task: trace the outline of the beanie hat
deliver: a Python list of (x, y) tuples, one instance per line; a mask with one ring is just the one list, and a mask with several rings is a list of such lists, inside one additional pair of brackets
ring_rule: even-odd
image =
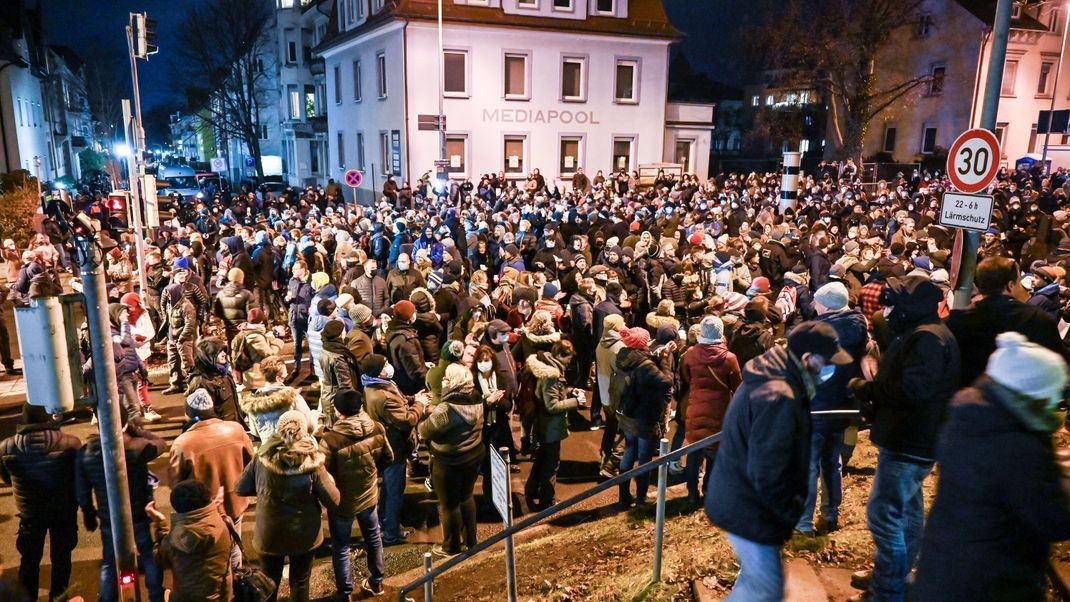
[(915, 268), (928, 272), (932, 272), (932, 263), (929, 257), (925, 256), (918, 256), (913, 259), (913, 264)]
[(337, 306), (335, 302), (330, 299), (325, 298), (318, 301), (316, 308), (319, 315), (324, 316), (328, 316), (334, 313)]
[(433, 312), (435, 306), (433, 297), (427, 289), (423, 288), (416, 288), (410, 293), (409, 298), (418, 312), (420, 313)]
[(322, 329), (321, 334), (324, 339), (336, 339), (343, 334), (345, 327), (344, 323), (340, 320), (336, 319), (332, 319), (326, 323)]
[(210, 504), (212, 500), (211, 492), (204, 483), (195, 479), (187, 479), (174, 485), (171, 492), (170, 501), (172, 508), (176, 513), (187, 513), (204, 507)]
[(326, 285), (330, 282), (330, 278), (328, 274), (324, 272), (317, 272), (311, 275), (311, 285), (313, 289), (317, 291)]
[(443, 284), (444, 280), (444, 274), (440, 271), (436, 270), (428, 274), (427, 280), (428, 288), (432, 290), (436, 290)]
[(1021, 333), (1008, 331), (1000, 334), (996, 338), (997, 349), (990, 356), (986, 369), (986, 375), (999, 384), (1030, 399), (1050, 401), (1060, 396), (1068, 381), (1066, 363), (1059, 354), (1031, 342)]
[(624, 318), (619, 314), (608, 314), (603, 321), (603, 332), (611, 332), (620, 331), (624, 326)]
[(416, 307), (410, 300), (402, 300), (394, 304), (393, 309), (393, 318), (404, 321), (410, 321), (416, 312)]
[(265, 316), (264, 311), (257, 307), (255, 307), (250, 309), (247, 313), (247, 321), (252, 324), (259, 324), (263, 323)]
[(707, 315), (700, 321), (700, 332), (697, 338), (697, 342), (701, 344), (713, 344), (723, 340), (724, 323), (719, 317), (712, 315)]
[(646, 349), (650, 340), (650, 334), (645, 328), (637, 327), (632, 328), (622, 328), (620, 331), (621, 340), (625, 346), (631, 349)]
[(551, 282), (548, 282), (543, 285), (541, 293), (543, 298), (548, 299), (556, 299), (556, 297), (560, 291), (558, 287)]
[(308, 423), (304, 413), (298, 410), (288, 410), (281, 415), (278, 420), (276, 426), (276, 432), (280, 438), (287, 442), (293, 442), (305, 438), (308, 434)]
[(333, 403), (336, 410), (341, 414), (345, 416), (356, 416), (361, 412), (363, 405), (363, 399), (360, 392), (351, 389), (347, 389), (340, 392), (334, 399)]
[(368, 306), (361, 304), (355, 304), (350, 312), (350, 316), (356, 324), (361, 325), (366, 324), (372, 320), (373, 316), (372, 310)]
[(244, 271), (239, 268), (235, 267), (230, 269), (227, 273), (227, 281), (231, 283), (244, 283)]
[(454, 363), (447, 366), (442, 381), (442, 392), (444, 396), (448, 392), (472, 385), (473, 379), (471, 371), (461, 364)]
[(822, 305), (831, 311), (839, 311), (844, 309), (848, 306), (849, 295), (846, 286), (841, 282), (829, 282), (818, 289), (814, 294), (814, 300)]
[(185, 256), (175, 258), (172, 262), (172, 267), (186, 270), (190, 269), (189, 262)]
[(441, 358), (451, 362), (457, 361), (462, 359), (464, 354), (465, 346), (463, 342), (459, 340), (447, 340), (441, 348), (440, 353)]
[(762, 293), (770, 292), (770, 282), (768, 278), (764, 277), (758, 277), (753, 279), (749, 289), (751, 292)]
[(210, 395), (206, 389), (202, 388), (198, 388), (188, 395), (186, 400), (186, 404), (189, 409), (201, 412), (211, 411), (214, 410), (214, 403)]
[(360, 370), (362, 374), (374, 377), (378, 377), (381, 373), (387, 362), (387, 358), (382, 355), (373, 353), (365, 357), (360, 363)]

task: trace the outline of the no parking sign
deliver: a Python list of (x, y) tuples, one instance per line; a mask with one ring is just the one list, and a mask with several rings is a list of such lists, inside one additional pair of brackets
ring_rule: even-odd
[(360, 171), (356, 170), (348, 170), (345, 174), (344, 178), (347, 185), (353, 188), (356, 188), (360, 186), (363, 180), (363, 177)]

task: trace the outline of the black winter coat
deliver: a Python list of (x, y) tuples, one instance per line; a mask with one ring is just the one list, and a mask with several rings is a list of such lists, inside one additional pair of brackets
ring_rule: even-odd
[[(672, 376), (661, 369), (651, 353), (625, 347), (617, 354), (616, 363), (617, 372), (613, 375), (612, 379), (624, 379), (631, 382), (628, 387), (620, 391), (617, 416), (621, 432), (632, 434), (645, 438), (656, 438), (664, 434), (665, 413), (672, 398)], [(616, 390), (611, 382), (611, 391)]]
[(228, 327), (235, 328), (247, 320), (247, 313), (251, 305), (252, 293), (240, 284), (232, 282), (226, 285), (217, 293), (213, 309), (213, 313), (223, 321)]
[(391, 322), (386, 333), (387, 355), (390, 362), (394, 367), (394, 380), (401, 392), (407, 395), (412, 395), (425, 388), (425, 378), (428, 370), (420, 341), (416, 330), (412, 324), (404, 323), (395, 320)]
[[(860, 365), (869, 340), (866, 319), (858, 309), (849, 309), (843, 311), (826, 313), (816, 317), (814, 321), (827, 323), (835, 330), (841, 347), (849, 353), (855, 361), (851, 365), (837, 366), (834, 375), (827, 381), (816, 386), (816, 392), (811, 404), (813, 411), (853, 409), (854, 405), (847, 392), (847, 385), (851, 379), (860, 375)], [(813, 419), (813, 431), (823, 433), (831, 433), (846, 429), (852, 420), (851, 415), (815, 415)]]
[(65, 512), (73, 512), (76, 508), (75, 499), (75, 461), (81, 442), (77, 437), (63, 432), (54, 424), (22, 425), (17, 427), (16, 434), (0, 442), (0, 477), (5, 483), (13, 486), (16, 507), (21, 518), (40, 516), (53, 517)]
[[(131, 508), (135, 522), (149, 521), (143, 509), (153, 498), (153, 490), (149, 483), (149, 473), (148, 464), (166, 450), (166, 444), (163, 439), (145, 429), (134, 435), (124, 431), (123, 438)], [(107, 490), (104, 472), (103, 453), (99, 436), (95, 434), (88, 437), (83, 447), (79, 450), (75, 470), (76, 474), (75, 485), (78, 504), (86, 516), (99, 516), (101, 524), (110, 524)]]

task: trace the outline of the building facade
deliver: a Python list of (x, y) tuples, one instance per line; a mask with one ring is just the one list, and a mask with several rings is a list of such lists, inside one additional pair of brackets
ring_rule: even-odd
[[(445, 0), (440, 83), (436, 0), (336, 0), (324, 41), (315, 50), (325, 60), (328, 134), (330, 139), (330, 174), (338, 180), (347, 169), (358, 169), (365, 174), (357, 195), (363, 200), (372, 199), (386, 177), (392, 176), (400, 183), (434, 171), (441, 154), (448, 177), (478, 179), (483, 173), (502, 172), (509, 179), (523, 179), (536, 167), (551, 185), (568, 182), (580, 167), (586, 171), (635, 170), (643, 164), (678, 163), (705, 178), (708, 167), (712, 106), (671, 105), (667, 100), (669, 46), (678, 34), (666, 17), (660, 0)], [(440, 102), (446, 120), (444, 141), (434, 125)]]
[(22, 1), (11, 1), (0, 8), (1, 27), (6, 28), (11, 35), (2, 37), (5, 48), (0, 49), (0, 171), (7, 172), (23, 169), (46, 180), (56, 178), (56, 166), (52, 159), (50, 127), (48, 123), (43, 83), (48, 76), (48, 60), (40, 20), (40, 11), (27, 6)]
[(278, 98), (277, 121), (266, 124), (265, 133), (278, 144), (272, 151), (280, 156), (283, 179), (292, 185), (299, 186), (325, 182), (329, 174), (328, 155), (326, 84), (323, 59), (313, 55), (312, 50), (325, 36), (333, 0), (278, 0), (275, 31)]

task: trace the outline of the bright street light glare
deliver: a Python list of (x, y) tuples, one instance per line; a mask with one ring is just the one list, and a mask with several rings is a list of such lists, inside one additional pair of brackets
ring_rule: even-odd
[(119, 143), (114, 148), (114, 153), (120, 157), (129, 157), (132, 153), (131, 149), (129, 145), (124, 143)]

